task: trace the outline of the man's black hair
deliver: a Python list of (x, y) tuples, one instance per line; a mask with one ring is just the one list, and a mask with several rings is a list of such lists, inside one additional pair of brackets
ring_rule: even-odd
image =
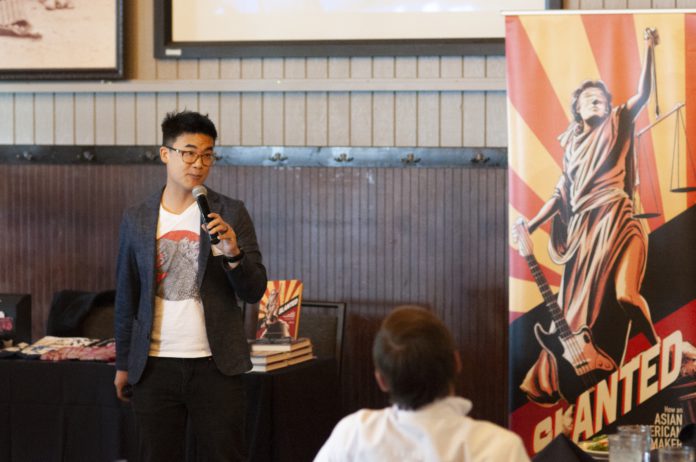
[(455, 357), (456, 346), (448, 329), (434, 314), (420, 307), (406, 306), (397, 308), (389, 314), (382, 324), (373, 345), (373, 357), (375, 366), (382, 376), (389, 390), (390, 400), (400, 408), (414, 410), (450, 394), (457, 372)]
[(208, 116), (193, 111), (185, 110), (181, 112), (173, 112), (167, 113), (161, 125), (163, 138), (163, 145), (171, 145), (179, 136), (185, 133), (194, 134), (203, 134), (209, 136), (215, 141), (217, 137), (217, 131), (214, 124)]

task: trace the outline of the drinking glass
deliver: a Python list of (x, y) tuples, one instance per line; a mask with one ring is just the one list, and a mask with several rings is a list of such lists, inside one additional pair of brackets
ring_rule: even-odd
[(693, 462), (695, 459), (694, 453), (694, 448), (687, 446), (681, 447), (664, 447), (658, 449), (658, 458), (659, 462)]
[(627, 433), (639, 435), (643, 441), (643, 461), (648, 462), (650, 459), (650, 453), (652, 440), (651, 439), (651, 425), (623, 425), (618, 427), (618, 433)]
[(644, 452), (644, 437), (638, 434), (624, 432), (620, 432), (608, 436), (609, 450), (609, 462), (643, 462)]

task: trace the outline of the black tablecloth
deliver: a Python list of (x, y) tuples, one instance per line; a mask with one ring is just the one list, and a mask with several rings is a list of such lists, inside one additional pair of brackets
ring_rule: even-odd
[[(51, 363), (42, 361), (0, 360), (0, 461), (17, 462), (86, 461), (93, 462), (121, 460), (136, 461), (135, 428), (130, 406), (117, 400), (113, 386), (114, 366), (102, 363), (76, 362)], [(253, 373), (245, 375), (249, 402), (247, 420), (250, 461), (310, 461), (328, 436), (339, 417), (337, 382), (333, 360), (317, 360), (263, 374)], [(194, 442), (189, 452), (189, 460), (197, 460)]]

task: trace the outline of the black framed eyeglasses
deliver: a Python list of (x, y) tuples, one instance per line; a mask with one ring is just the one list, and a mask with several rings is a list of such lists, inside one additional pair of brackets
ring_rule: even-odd
[(203, 165), (206, 166), (210, 166), (216, 161), (216, 156), (215, 152), (210, 152), (202, 154), (199, 154), (194, 151), (181, 149), (166, 145), (164, 147), (181, 155), (184, 163), (190, 164), (194, 164), (199, 157)]

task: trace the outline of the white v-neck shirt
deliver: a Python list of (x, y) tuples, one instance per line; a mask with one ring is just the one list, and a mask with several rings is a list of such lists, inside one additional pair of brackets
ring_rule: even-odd
[(206, 330), (204, 312), (197, 283), (198, 269), (198, 258), (200, 250), (200, 213), (197, 205), (194, 201), (182, 214), (175, 214), (160, 206), (157, 232), (156, 291), (153, 326), (149, 356), (191, 358), (211, 356)]

